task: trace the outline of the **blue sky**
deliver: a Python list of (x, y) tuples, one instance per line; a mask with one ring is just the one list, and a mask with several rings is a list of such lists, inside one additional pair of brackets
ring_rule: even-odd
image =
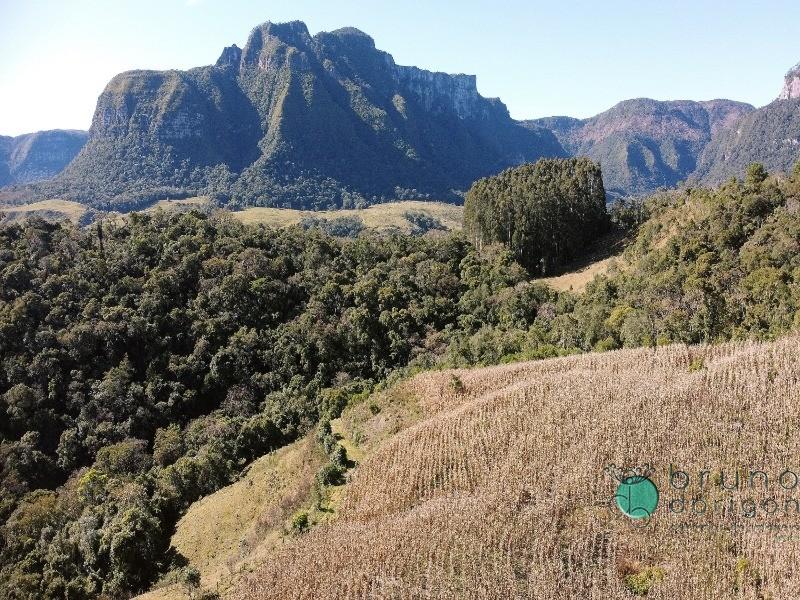
[(506, 0), (416, 1), (293, 0), (289, 1), (185, 0), (0, 0), (0, 133), (7, 135), (52, 128), (88, 128), (98, 94), (114, 73), (133, 68), (186, 68), (214, 62), (225, 44), (243, 45), (251, 28), (262, 21), (304, 20), (312, 33), (355, 25), (374, 37), (378, 47), (393, 54), (397, 62), (435, 70), (478, 74), (478, 90), (485, 96), (500, 96), (516, 119), (561, 114), (584, 117), (601, 112), (622, 99), (645, 96), (660, 99), (707, 99), (725, 97), (765, 105), (778, 94), (784, 73), (800, 59), (800, 3), (795, 0), (740, 1), (736, 0), (644, 0), (570, 1)]

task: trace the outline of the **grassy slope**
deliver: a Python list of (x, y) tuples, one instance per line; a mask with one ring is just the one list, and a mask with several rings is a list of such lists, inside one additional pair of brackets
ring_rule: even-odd
[(0, 214), (5, 214), (6, 219), (13, 221), (19, 221), (31, 215), (37, 215), (57, 219), (69, 219), (74, 222), (78, 222), (80, 218), (87, 210), (85, 206), (75, 202), (57, 199), (52, 199), (29, 204), (0, 206)]
[[(312, 525), (336, 519), (347, 485), (329, 488), (322, 512), (317, 508), (312, 489), (313, 477), (323, 464), (322, 452), (309, 437), (254, 461), (239, 481), (193, 504), (178, 524), (170, 544), (201, 573), (201, 585), (204, 589), (217, 591), (226, 597), (236, 589), (241, 578), (254, 570), (256, 566), (271, 559), (279, 548), (295, 543), (295, 537), (286, 530), (291, 514), (300, 509), (308, 510)], [(351, 408), (341, 418), (332, 421), (332, 429), (347, 451), (349, 460), (359, 463), (382, 442), (422, 418), (423, 413), (419, 406), (417, 397), (408, 390), (408, 382), (374, 396), (368, 401)], [(191, 591), (183, 585), (167, 581), (159, 584), (151, 591), (138, 597), (138, 600), (189, 600)]]
[[(365, 450), (365, 458), (346, 487), (339, 517), (280, 547), (255, 573), (238, 584), (234, 598), (533, 598), (590, 598), (631, 598), (630, 589), (655, 572), (648, 598), (786, 597), (800, 582), (793, 557), (800, 549), (798, 536), (776, 543), (773, 532), (756, 529), (754, 520), (715, 514), (709, 530), (675, 531), (674, 526), (697, 521), (665, 513), (669, 491), (667, 469), (673, 463), (694, 474), (705, 468), (724, 469), (731, 477), (737, 465), (762, 469), (776, 476), (800, 455), (800, 364), (800, 337), (790, 337), (773, 343), (630, 350), (471, 370), (425, 373), (401, 386), (400, 401), (369, 408), (372, 399), (346, 412), (340, 425)], [(650, 463), (657, 469), (652, 477), (665, 497), (650, 524), (640, 529), (608, 505), (617, 484), (603, 470), (607, 464), (628, 465)], [(779, 523), (800, 525), (800, 516), (783, 516)], [(764, 499), (760, 487), (744, 496)], [(719, 489), (704, 490), (716, 499)]]
[[(193, 504), (178, 524), (171, 541), (172, 546), (200, 572), (202, 586), (207, 589), (224, 592), (241, 573), (246, 572), (265, 555), (269, 555), (285, 538), (284, 525), (291, 513), (309, 501), (314, 476), (322, 464), (322, 457), (311, 438), (306, 438), (254, 461), (240, 480)], [(144, 596), (140, 600), (181, 600), (188, 597), (183, 585), (165, 583)]]
[(407, 211), (420, 211), (438, 219), (450, 230), (461, 230), (464, 207), (446, 203), (425, 201), (399, 201), (390, 203), (374, 205), (365, 209), (355, 210), (318, 211), (314, 212), (288, 209), (266, 208), (250, 208), (231, 214), (244, 223), (253, 224), (265, 224), (277, 226), (287, 226), (299, 223), (304, 216), (314, 216), (329, 219), (345, 216), (359, 216), (367, 228), (384, 229), (396, 227), (405, 232), (410, 232), (410, 225), (403, 215)]
[(603, 275), (624, 267), (623, 253), (626, 241), (623, 235), (613, 234), (600, 239), (590, 248), (585, 256), (565, 266), (557, 275), (541, 278), (539, 281), (558, 291), (572, 291), (578, 293), (584, 291), (586, 285), (598, 275)]
[[(448, 230), (461, 230), (463, 220), (463, 207), (447, 203), (426, 201), (400, 201), (375, 205), (359, 210), (312, 211), (272, 208), (249, 208), (229, 214), (246, 224), (262, 224), (281, 227), (297, 224), (306, 216), (313, 216), (329, 219), (345, 216), (356, 216), (361, 218), (366, 227), (381, 230), (396, 228), (406, 233), (411, 231), (410, 224), (403, 214), (408, 211), (416, 211), (425, 213), (439, 220)], [(54, 218), (68, 218), (76, 222), (87, 211), (85, 206), (74, 202), (55, 199), (26, 204), (0, 206), (0, 213), (5, 213), (9, 219), (20, 220), (31, 214), (45, 215)], [(150, 212), (158, 209), (180, 211), (195, 209), (206, 209), (211, 201), (206, 197), (201, 196), (178, 200), (161, 200), (143, 211)], [(108, 218), (121, 218), (120, 213), (112, 213)]]

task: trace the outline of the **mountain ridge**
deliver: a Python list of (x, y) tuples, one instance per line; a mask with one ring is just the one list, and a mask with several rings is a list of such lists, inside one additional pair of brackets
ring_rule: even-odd
[(607, 191), (613, 196), (649, 193), (660, 187), (673, 187), (686, 179), (695, 171), (700, 154), (712, 137), (756, 109), (749, 104), (723, 99), (704, 101), (675, 100), (663, 101), (646, 98), (636, 98), (619, 102), (608, 110), (586, 119), (579, 119), (563, 116), (547, 117), (523, 122), (551, 129), (567, 151), (574, 155), (585, 155), (601, 164)]
[(89, 132), (79, 130), (63, 129), (45, 130), (13, 136), (0, 136), (0, 187), (8, 185), (33, 183), (48, 179), (61, 171), (78, 153), (86, 141)]
[(752, 162), (761, 162), (768, 170), (788, 172), (800, 158), (800, 62), (786, 73), (781, 91), (773, 102), (756, 110), (740, 119), (735, 126), (719, 132), (703, 151), (699, 158), (697, 170), (691, 180), (704, 185), (714, 185), (739, 174)]
[(275, 23), (268, 21), (252, 29), (243, 48), (235, 44), (223, 48), (215, 63), (186, 70), (131, 70), (113, 76), (99, 97), (86, 144), (58, 163), (19, 178), (13, 178), (8, 138), (0, 138), (0, 185), (32, 183), (53, 177), (52, 181), (14, 192), (12, 200), (60, 197), (111, 210), (132, 210), (162, 199), (205, 195), (228, 207), (263, 206), (308, 209), (356, 208), (388, 200), (433, 199), (461, 202), (472, 182), (518, 164), (548, 157), (587, 156), (601, 165), (609, 198), (643, 195), (686, 182), (709, 186), (741, 173), (750, 162), (763, 162), (769, 170), (787, 171), (800, 156), (800, 65), (788, 70), (778, 100), (758, 109), (746, 103), (723, 99), (702, 101), (635, 98), (622, 101), (586, 120), (560, 116), (515, 121), (501, 100), (480, 95), (475, 75), (446, 73), (397, 64), (390, 53), (377, 48), (373, 37), (351, 26), (312, 35), (302, 21)]
[(215, 64), (183, 71), (128, 71), (113, 78), (99, 98), (86, 148), (53, 184), (60, 194), (96, 204), (110, 201), (135, 203), (148, 189), (205, 191), (235, 205), (265, 205), (304, 208), (352, 207), (391, 198), (434, 197), (454, 199), (477, 178), (543, 156), (567, 155), (552, 133), (544, 128), (525, 128), (512, 119), (501, 100), (484, 98), (477, 91), (475, 75), (450, 75), (395, 64), (392, 55), (376, 48), (373, 38), (353, 27), (310, 35), (304, 23), (297, 21), (280, 24), (266, 22), (253, 29), (243, 49), (234, 45), (224, 48)]

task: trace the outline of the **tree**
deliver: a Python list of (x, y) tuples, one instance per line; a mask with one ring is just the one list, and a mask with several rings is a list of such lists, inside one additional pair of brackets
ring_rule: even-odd
[(753, 163), (748, 166), (745, 179), (745, 185), (749, 188), (755, 188), (765, 181), (769, 175), (762, 163)]
[(181, 433), (180, 428), (177, 424), (172, 424), (165, 428), (160, 428), (156, 431), (155, 436), (153, 450), (153, 458), (156, 463), (162, 467), (170, 465), (183, 455), (184, 451), (184, 446)]

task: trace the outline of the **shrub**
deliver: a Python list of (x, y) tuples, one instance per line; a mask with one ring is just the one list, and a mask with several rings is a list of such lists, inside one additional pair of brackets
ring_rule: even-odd
[(663, 569), (653, 566), (644, 568), (636, 573), (625, 576), (624, 583), (627, 589), (636, 596), (644, 596), (648, 594), (653, 585), (663, 580), (664, 574)]
[(688, 369), (690, 373), (701, 371), (704, 367), (704, 361), (702, 357), (695, 357), (691, 362)]
[(457, 394), (463, 393), (465, 389), (463, 382), (457, 375), (451, 374), (449, 382), (449, 388)]
[(310, 525), (308, 513), (305, 511), (297, 511), (292, 517), (290, 521), (290, 532), (296, 535), (307, 531)]
[(317, 475), (317, 480), (320, 485), (340, 485), (343, 481), (344, 470), (343, 468), (332, 463), (329, 463), (320, 470)]

